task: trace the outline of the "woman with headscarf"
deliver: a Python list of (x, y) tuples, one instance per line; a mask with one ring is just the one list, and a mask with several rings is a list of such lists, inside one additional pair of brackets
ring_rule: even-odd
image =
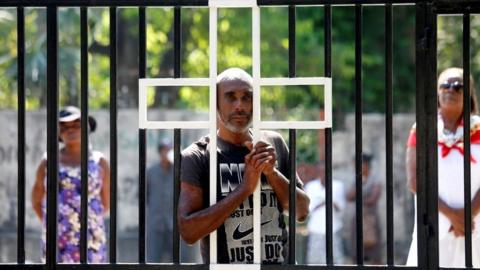
[[(80, 263), (80, 235), (81, 169), (81, 133), (80, 110), (74, 106), (69, 106), (59, 111), (59, 141), (63, 143), (63, 147), (59, 151), (58, 202), (58, 246), (57, 261), (61, 263)], [(88, 206), (87, 259), (89, 263), (99, 263), (106, 262), (106, 240), (104, 218), (109, 208), (110, 195), (109, 190), (110, 172), (108, 163), (101, 152), (89, 150), (88, 161)], [(46, 194), (47, 156), (45, 155), (37, 169), (36, 180), (32, 192), (32, 204), (35, 212), (42, 222), (43, 227), (42, 242), (42, 260), (45, 261), (46, 245), (45, 241), (46, 229)], [(97, 126), (93, 117), (88, 118), (89, 132), (93, 132)]]
[[(463, 164), (464, 160), (463, 127), (463, 70), (459, 68), (448, 68), (439, 75), (437, 87), (438, 97), (438, 203), (439, 214), (438, 221), (439, 253), (440, 267), (465, 267), (465, 242), (464, 219), (464, 175)], [(471, 112), (470, 117), (471, 155), (470, 159), (471, 169), (472, 231), (472, 258), (474, 267), (480, 267), (480, 257), (474, 255), (480, 253), (480, 133), (480, 117), (476, 115), (478, 107), (472, 77), (470, 79), (471, 96), (470, 100)], [(406, 166), (408, 187), (416, 195), (416, 130), (414, 125), (411, 131), (407, 144)], [(415, 221), (414, 233), (408, 258), (407, 265), (417, 265), (417, 241), (416, 236), (417, 226)]]

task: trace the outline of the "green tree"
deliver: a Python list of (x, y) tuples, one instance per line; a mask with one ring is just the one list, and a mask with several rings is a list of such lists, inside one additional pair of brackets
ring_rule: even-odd
[[(353, 7), (333, 7), (332, 12), (332, 59), (334, 128), (342, 128), (345, 114), (354, 111), (355, 47), (355, 11)], [(367, 7), (363, 8), (362, 70), (364, 112), (383, 112), (385, 108), (384, 99), (384, 7)], [(415, 76), (414, 61), (415, 6), (395, 6), (394, 11), (394, 111), (414, 111)], [(109, 10), (105, 8), (90, 8), (88, 20), (89, 32), (89, 102), (92, 109), (109, 107), (110, 88), (109, 83)], [(134, 108), (138, 106), (138, 8), (118, 8), (118, 78), (117, 85), (119, 108)], [(220, 9), (218, 20), (218, 71), (235, 66), (252, 71), (251, 24), (251, 11), (247, 9)], [(46, 105), (46, 15), (44, 9), (26, 9), (26, 40), (27, 109), (37, 109)], [(298, 87), (269, 87), (262, 89), (262, 118), (278, 120), (316, 120), (323, 106), (323, 87)], [(60, 99), (62, 104), (79, 104), (80, 72), (79, 8), (61, 8), (59, 12), (59, 37)], [(296, 76), (324, 76), (324, 7), (297, 7), (296, 42)], [(288, 77), (288, 9), (284, 7), (263, 7), (261, 11), (261, 72), (264, 77)], [(182, 77), (207, 77), (209, 73), (209, 45), (208, 8), (182, 8)], [(173, 8), (147, 8), (147, 77), (173, 77)], [(14, 9), (1, 9), (0, 14), (0, 38), (5, 46), (0, 47), (0, 70), (6, 75), (0, 83), (0, 108), (16, 108), (16, 15)], [(173, 108), (206, 111), (208, 107), (208, 87), (164, 87), (148, 93), (148, 103), (151, 108)], [(453, 19), (441, 17), (439, 21), (439, 49), (442, 53), (438, 67), (459, 65), (458, 39), (460, 31), (450, 31), (457, 27)], [(316, 136), (309, 136), (299, 149), (308, 160), (315, 159), (308, 146), (316, 144)], [(472, 19), (472, 36), (478, 35), (478, 20)], [(473, 60), (472, 67), (477, 73), (479, 61)], [(472, 52), (478, 52), (476, 42), (472, 47)]]

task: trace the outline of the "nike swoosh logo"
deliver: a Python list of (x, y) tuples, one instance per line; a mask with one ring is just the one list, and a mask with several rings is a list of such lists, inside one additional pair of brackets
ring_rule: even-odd
[[(238, 240), (243, 238), (253, 232), (253, 227), (244, 231), (240, 231), (240, 227), (241, 223), (240, 222), (234, 231), (232, 236), (234, 240)], [(271, 220), (261, 223), (261, 227), (262, 226), (271, 222), (273, 220)]]

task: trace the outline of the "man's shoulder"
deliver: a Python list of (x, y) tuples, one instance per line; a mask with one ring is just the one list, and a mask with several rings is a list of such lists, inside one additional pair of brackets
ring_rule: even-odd
[(277, 150), (281, 150), (282, 149), (284, 144), (285, 144), (285, 140), (284, 140), (282, 135), (279, 133), (275, 131), (267, 130), (262, 130), (261, 133), (261, 140), (263, 140), (273, 145), (274, 145)]
[(208, 179), (205, 174), (208, 170), (209, 159), (208, 150), (209, 139), (206, 135), (198, 140), (193, 143), (185, 149), (182, 152), (181, 173), (180, 177), (182, 182), (185, 182), (198, 187), (204, 187), (205, 183)]
[(308, 181), (305, 185), (304, 188), (306, 191), (310, 191), (323, 188), (321, 182), (319, 178)]
[(157, 163), (159, 162), (154, 162), (156, 163), (152, 163), (147, 169), (147, 173), (155, 172), (156, 174), (156, 170), (157, 172), (160, 168), (160, 164)]
[(283, 139), (282, 135), (279, 133), (275, 131), (269, 130), (263, 130), (261, 131), (261, 135), (263, 138), (272, 139)]
[[(315, 189), (322, 188), (323, 190), (323, 186), (321, 182), (320, 178), (316, 178), (307, 182), (305, 185), (305, 190), (309, 189)], [(341, 189), (344, 187), (344, 183), (340, 180), (336, 179), (332, 179), (332, 188), (337, 189)]]
[(182, 151), (182, 156), (185, 157), (196, 155), (198, 156), (207, 154), (208, 150), (208, 146), (210, 141), (210, 139), (208, 135), (206, 135), (191, 144), (186, 148)]
[(343, 181), (337, 179), (333, 179), (332, 182), (332, 187), (335, 189), (344, 191), (343, 190), (345, 185), (344, 185)]

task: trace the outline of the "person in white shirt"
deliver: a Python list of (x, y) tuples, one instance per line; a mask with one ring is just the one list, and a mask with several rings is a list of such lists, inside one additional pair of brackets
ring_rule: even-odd
[[(308, 238), (307, 261), (310, 264), (326, 264), (326, 197), (324, 165), (319, 163), (319, 178), (312, 180), (305, 185), (305, 191), (310, 199), (310, 215), (307, 226), (309, 234)], [(332, 204), (333, 213), (332, 217), (333, 245), (333, 253), (334, 263), (339, 264), (344, 263), (344, 257), (341, 233), (343, 225), (342, 217), (344, 208), (346, 203), (345, 197), (344, 186), (342, 182), (337, 180), (332, 180)]]
[[(437, 136), (438, 151), (437, 155), (438, 169), (438, 220), (439, 266), (447, 268), (463, 268), (465, 264), (465, 251), (464, 206), (464, 176), (463, 105), (464, 77), (462, 68), (448, 68), (440, 73), (437, 84), (438, 104)], [(471, 196), (472, 254), (472, 264), (475, 269), (480, 267), (480, 215), (480, 118), (478, 114), (478, 106), (473, 78), (470, 76), (470, 137), (471, 151), (470, 155), (471, 177)], [(416, 159), (416, 127), (414, 123), (407, 142), (406, 159), (407, 186), (415, 196), (416, 205)], [(417, 224), (415, 215), (414, 231), (412, 237), (412, 241), (407, 261), (408, 266), (417, 266)]]

